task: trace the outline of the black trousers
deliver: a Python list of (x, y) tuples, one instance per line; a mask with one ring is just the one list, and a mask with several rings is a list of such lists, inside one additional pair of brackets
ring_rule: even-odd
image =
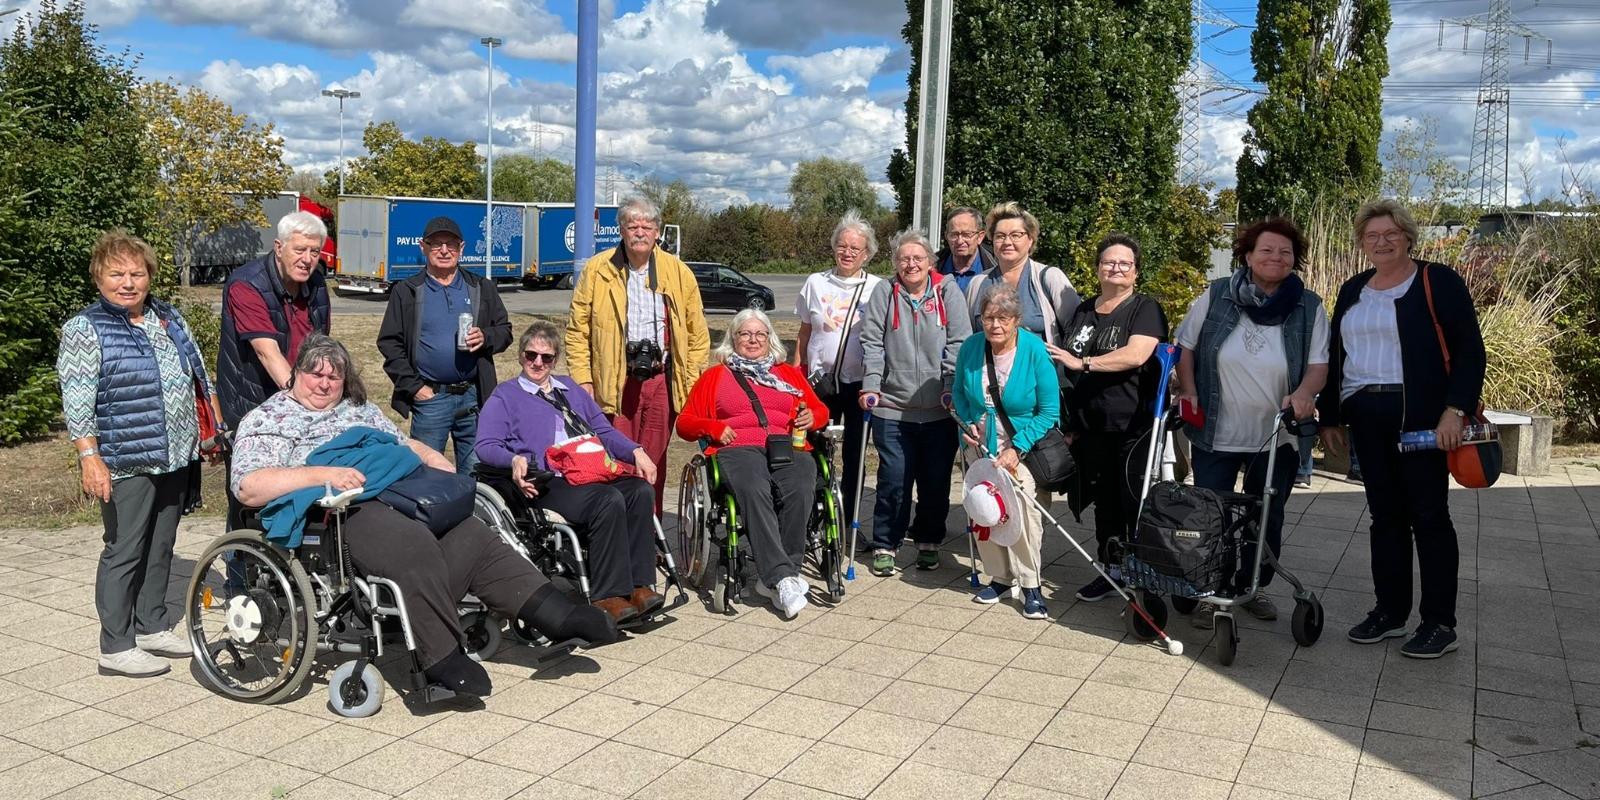
[(852, 518), (857, 512), (857, 499), (860, 495), (862, 475), (860, 465), (863, 457), (862, 446), (866, 432), (865, 415), (859, 405), (859, 396), (862, 386), (861, 382), (841, 383), (839, 393), (835, 395), (819, 395), (827, 405), (830, 420), (842, 422), (844, 427), (843, 436), (840, 446), (843, 450), (840, 479), (843, 508), (840, 512), (847, 518)]
[[(1403, 393), (1358, 392), (1342, 403), (1342, 413), (1350, 428), (1352, 445), (1360, 461), (1371, 519), (1370, 542), (1373, 582), (1378, 606), (1393, 619), (1408, 619), (1412, 605), (1412, 554), (1414, 546), (1421, 585), (1420, 615), (1423, 621), (1454, 628), (1459, 555), (1456, 533), (1448, 511), (1448, 470), (1445, 453), (1437, 449), (1403, 454), (1397, 448), (1403, 413)], [(1435, 425), (1437, 420), (1412, 420), (1408, 427), (1418, 429)]]
[(779, 579), (799, 576), (806, 545), (806, 524), (814, 500), (816, 473), (816, 461), (810, 452), (794, 451), (791, 464), (775, 469), (769, 469), (764, 448), (748, 446), (721, 448), (716, 453), (722, 479), (735, 496), (739, 512), (746, 522), (749, 542), (762, 583), (775, 589)]
[(609, 483), (573, 485), (558, 477), (551, 480), (541, 496), (528, 500), (530, 505), (556, 512), (573, 524), (585, 542), (591, 592), (594, 600), (628, 596), (636, 587), (651, 586), (655, 583), (656, 548), (653, 517), (654, 488), (640, 477), (628, 477)]
[(501, 616), (514, 619), (530, 595), (549, 581), (477, 518), (472, 516), (437, 538), (427, 527), (376, 501), (367, 501), (351, 506), (345, 524), (345, 540), (358, 570), (394, 581), (402, 589), (422, 667), (428, 669), (456, 651), (464, 644), (457, 611), (457, 601), (470, 591)]
[(1131, 541), (1137, 521), (1140, 476), (1145, 463), (1143, 453), (1135, 454), (1134, 450), (1141, 442), (1148, 445), (1148, 439), (1141, 439), (1142, 429), (1126, 432), (1085, 432), (1085, 443), (1081, 451), (1084, 463), (1078, 466), (1094, 484), (1094, 513), (1098, 560), (1103, 564), (1113, 563), (1108, 544), (1112, 540)]

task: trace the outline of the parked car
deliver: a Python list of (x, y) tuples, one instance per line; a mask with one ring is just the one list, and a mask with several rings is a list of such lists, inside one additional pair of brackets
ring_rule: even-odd
[(732, 309), (754, 308), (761, 310), (771, 310), (774, 305), (774, 294), (771, 289), (755, 282), (738, 270), (725, 264), (706, 262), (687, 262), (688, 266), (695, 276), (700, 290), (703, 307), (709, 309)]

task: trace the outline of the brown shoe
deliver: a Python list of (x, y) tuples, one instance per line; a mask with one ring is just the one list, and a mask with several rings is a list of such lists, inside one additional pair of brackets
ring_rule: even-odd
[(648, 586), (643, 586), (635, 589), (629, 597), (629, 601), (641, 616), (652, 613), (664, 605), (665, 597)]
[(627, 597), (618, 596), (593, 601), (592, 605), (599, 608), (607, 613), (616, 624), (631, 620), (638, 616), (638, 610), (632, 605)]

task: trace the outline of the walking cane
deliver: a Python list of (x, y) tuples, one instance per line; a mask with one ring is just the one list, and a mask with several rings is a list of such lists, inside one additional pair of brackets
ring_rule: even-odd
[[(856, 478), (856, 487), (850, 532), (849, 548), (846, 555), (849, 564), (845, 576), (848, 581), (855, 580), (855, 564), (856, 548), (860, 527), (860, 505), (864, 491), (865, 457), (866, 444), (870, 436), (870, 426), (871, 412), (870, 408), (863, 412), (863, 428), (862, 439), (858, 454), (858, 468)], [(876, 405), (875, 400), (869, 400), (869, 406)]]

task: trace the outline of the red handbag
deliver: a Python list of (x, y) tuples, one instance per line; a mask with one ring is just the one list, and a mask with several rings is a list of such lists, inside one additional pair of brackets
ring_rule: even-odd
[(609, 482), (634, 474), (633, 466), (617, 460), (609, 454), (597, 435), (589, 434), (560, 441), (548, 448), (545, 455), (548, 468), (559, 473), (571, 485)]
[[(1488, 441), (1465, 443), (1446, 453), (1449, 472), (1458, 483), (1467, 488), (1479, 489), (1491, 487), (1501, 474), (1504, 458), (1497, 434)], [(1428, 307), (1443, 356), (1446, 374), (1451, 372), (1451, 355), (1434, 304), (1428, 267), (1424, 265), (1420, 267)], [(1475, 409), (1463, 416), (1463, 425), (1483, 425), (1492, 431), (1496, 428), (1486, 417), (1481, 400)]]

